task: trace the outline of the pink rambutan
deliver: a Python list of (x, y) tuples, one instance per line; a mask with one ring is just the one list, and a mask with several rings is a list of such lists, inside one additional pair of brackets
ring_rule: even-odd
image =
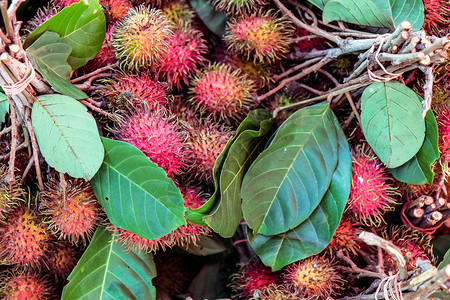
[(292, 39), (292, 35), (294, 31), (292, 24), (283, 17), (279, 18), (276, 14), (271, 11), (264, 12), (260, 11), (249, 15), (245, 15), (235, 18), (228, 22), (224, 38), (229, 50), (239, 54), (243, 54), (246, 60), (250, 60), (262, 62), (273, 62), (284, 57), (289, 50), (289, 46)]
[(180, 29), (175, 30), (173, 35), (169, 43), (169, 47), (165, 57), (161, 64), (159, 70), (161, 77), (173, 87), (180, 89), (182, 84), (189, 85), (189, 78), (198, 71), (198, 66), (202, 65), (205, 60), (204, 55), (207, 51), (207, 47), (204, 40), (201, 32), (192, 28), (189, 26), (184, 26)]
[(48, 299), (52, 294), (52, 288), (50, 287), (50, 283), (47, 277), (38, 274), (30, 271), (19, 271), (15, 271), (2, 274), (2, 281), (0, 284), (0, 298), (4, 300), (39, 300)]
[(202, 123), (200, 121), (190, 125), (190, 126), (187, 130), (187, 137), (186, 142), (187, 146), (186, 157), (187, 162), (186, 167), (187, 167), (186, 172), (189, 178), (205, 182), (211, 184), (213, 179), (213, 170), (216, 160), (224, 148), (228, 141), (232, 137), (232, 133), (231, 129), (223, 125), (208, 120)]
[(124, 16), (130, 8), (134, 7), (133, 6), (131, 2), (127, 0), (100, 0), (100, 3), (112, 20), (113, 22), (116, 21)]
[(337, 251), (341, 250), (347, 255), (352, 254), (357, 256), (356, 250), (359, 246), (358, 242), (358, 234), (357, 230), (352, 222), (348, 218), (344, 216), (335, 232), (333, 237), (330, 243), (326, 249), (332, 254), (336, 253)]
[(89, 241), (98, 224), (102, 209), (93, 192), (88, 182), (81, 179), (71, 179), (66, 182), (59, 182), (52, 178), (46, 185), (46, 189), (40, 194), (41, 201), (40, 206), (42, 213), (47, 216), (47, 220), (50, 230), (61, 239), (66, 239), (75, 245), (80, 239), (85, 243)]
[(128, 70), (138, 70), (141, 68), (150, 68), (154, 70), (162, 61), (168, 49), (170, 40), (173, 34), (172, 29), (172, 24), (159, 9), (151, 9), (143, 5), (138, 7), (129, 9), (126, 15), (118, 22), (114, 25), (112, 44), (114, 48), (121, 67)]
[(36, 212), (22, 204), (13, 211), (8, 217), (8, 222), (0, 226), (0, 243), (1, 247), (0, 254), (0, 260), (5, 264), (18, 264), (24, 268), (39, 268), (42, 262), (48, 254), (51, 244), (51, 236), (47, 229), (47, 226)]
[(379, 159), (375, 157), (372, 151), (367, 151), (362, 147), (357, 147), (352, 153), (352, 177), (350, 195), (347, 208), (356, 217), (357, 221), (369, 226), (371, 225), (378, 226), (384, 221), (383, 216), (386, 212), (394, 209), (394, 205), (398, 204), (394, 198), (399, 194), (389, 181), (393, 181), (389, 176), (385, 168)]
[(301, 52), (309, 52), (313, 50), (319, 50), (323, 49), (323, 46), (325, 42), (322, 38), (313, 38), (307, 37), (310, 35), (309, 32), (304, 29), (300, 28), (297, 28), (293, 34), (293, 40), (295, 44), (295, 48), (296, 48)]
[(423, 0), (424, 8), (424, 14), (425, 14), (423, 27), (428, 34), (433, 35), (442, 36), (448, 34), (450, 31), (450, 2), (447, 0)]
[(239, 122), (248, 112), (252, 103), (252, 98), (254, 95), (254, 83), (238, 70), (232, 71), (230, 65), (218, 64), (214, 64), (208, 66), (205, 70), (198, 72), (193, 81), (190, 91), (192, 97), (188, 100), (199, 110), (210, 114), (216, 119), (220, 119), (228, 123), (232, 120)]
[(77, 3), (80, 1), (78, 0), (53, 0), (55, 4), (60, 6), (64, 8), (64, 7), (69, 6), (75, 3)]
[(236, 273), (231, 276), (231, 282), (229, 285), (231, 288), (235, 298), (242, 299), (253, 299), (253, 297), (258, 295), (267, 288), (280, 283), (280, 279), (278, 273), (273, 272), (269, 267), (264, 266), (260, 260), (252, 259), (240, 267), (240, 268)]
[[(137, 75), (127, 72), (119, 72), (110, 79), (103, 80), (103, 85), (99, 87), (97, 93), (100, 97), (104, 98), (109, 102), (111, 106), (115, 106), (119, 108), (128, 108), (134, 111), (133, 106), (137, 103), (141, 103), (152, 108), (155, 108), (159, 105), (164, 106), (167, 104), (169, 96), (169, 90), (164, 84), (157, 81), (154, 76), (147, 72), (141, 72)], [(125, 93), (131, 94), (133, 99), (133, 103), (128, 103), (129, 100), (123, 100)]]
[(442, 164), (447, 165), (450, 160), (450, 104), (444, 104), (439, 106), (434, 109), (437, 123), (438, 127), (439, 138), (438, 143), (441, 157), (440, 159)]
[(47, 258), (45, 264), (51, 273), (55, 274), (56, 277), (65, 280), (70, 273), (76, 265), (78, 261), (78, 249), (69, 243), (60, 241), (54, 244), (51, 249)]
[(153, 162), (166, 171), (167, 176), (173, 179), (175, 175), (180, 175), (183, 171), (185, 164), (183, 154), (185, 150), (184, 136), (179, 127), (174, 121), (174, 117), (162, 108), (151, 111), (139, 111), (123, 117), (119, 122), (118, 127), (115, 131), (116, 137), (120, 140), (127, 142), (135, 146), (139, 149)]
[(342, 288), (345, 283), (345, 281), (341, 274), (336, 270), (335, 265), (331, 260), (323, 256), (316, 255), (290, 264), (283, 269), (281, 275), (284, 285), (294, 293), (296, 293), (299, 299), (327, 299), (327, 297), (335, 295)]

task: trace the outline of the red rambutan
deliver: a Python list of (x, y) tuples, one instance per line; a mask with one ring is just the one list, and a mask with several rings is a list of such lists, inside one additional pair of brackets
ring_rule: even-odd
[(398, 204), (394, 198), (399, 194), (389, 181), (392, 180), (387, 173), (382, 163), (374, 155), (371, 151), (365, 151), (364, 147), (357, 147), (352, 153), (352, 177), (350, 195), (347, 206), (347, 210), (351, 211), (358, 221), (369, 226), (371, 225), (378, 226), (384, 221), (383, 216), (386, 212), (394, 209), (393, 205)]
[(348, 256), (350, 253), (357, 256), (356, 250), (359, 246), (357, 240), (358, 242), (357, 230), (352, 222), (348, 218), (344, 216), (341, 221), (330, 243), (327, 248), (331, 254), (341, 250)]
[(317, 255), (289, 264), (282, 271), (283, 284), (294, 293), (298, 294), (298, 299), (308, 298), (309, 299), (325, 299), (330, 296), (336, 295), (337, 291), (342, 288), (345, 281), (340, 273), (336, 270), (335, 265), (332, 261), (325, 257)]
[(66, 239), (70, 242), (76, 244), (81, 238), (85, 244), (90, 239), (98, 224), (102, 209), (93, 192), (88, 182), (81, 179), (68, 180), (65, 184), (52, 179), (46, 185), (46, 189), (40, 194), (41, 200), (41, 210), (43, 214), (47, 216), (50, 230), (61, 239)]
[(226, 32), (224, 39), (230, 50), (236, 53), (243, 54), (247, 60), (263, 62), (273, 62), (281, 58), (288, 52), (294, 28), (290, 22), (283, 17), (279, 18), (271, 11), (264, 12), (260, 11), (250, 15), (246, 15), (233, 19), (227, 24)]
[(35, 212), (22, 204), (13, 211), (8, 217), (8, 222), (0, 226), (0, 243), (1, 247), (0, 254), (0, 260), (5, 264), (18, 264), (24, 268), (39, 268), (42, 262), (48, 254), (51, 244), (51, 236), (47, 229), (47, 226)]
[(323, 49), (323, 46), (325, 42), (322, 38), (313, 38), (307, 37), (310, 35), (309, 32), (304, 29), (300, 28), (297, 28), (294, 33), (294, 38), (293, 40), (295, 44), (295, 47), (301, 52), (309, 52), (313, 50), (319, 50)]
[(52, 247), (46, 260), (45, 265), (48, 267), (49, 271), (56, 275), (56, 277), (65, 280), (70, 273), (76, 265), (78, 261), (78, 250), (74, 246), (69, 243), (65, 242), (56, 242)]
[(138, 70), (141, 68), (150, 68), (155, 69), (160, 63), (165, 56), (168, 49), (170, 40), (173, 34), (171, 23), (159, 9), (151, 9), (142, 5), (137, 8), (133, 8), (129, 9), (126, 15), (114, 26), (112, 44), (113, 45), (121, 67), (128, 70)]
[(139, 149), (153, 162), (166, 171), (167, 176), (173, 179), (174, 175), (180, 175), (183, 171), (185, 162), (183, 156), (185, 149), (184, 139), (183, 134), (168, 112), (160, 108), (153, 111), (147, 112), (142, 111), (123, 117), (119, 122), (119, 128), (115, 130), (116, 137), (121, 140), (129, 143), (135, 146)]
[(277, 285), (280, 281), (278, 273), (274, 273), (270, 268), (265, 266), (261, 261), (252, 259), (244, 265), (241, 265), (240, 269), (236, 273), (231, 276), (231, 282), (229, 285), (231, 288), (235, 298), (242, 299), (254, 299), (251, 297), (257, 296), (264, 290), (270, 286)]
[(254, 83), (238, 70), (232, 71), (230, 65), (218, 64), (214, 64), (208, 66), (205, 70), (198, 72), (193, 81), (190, 91), (192, 97), (188, 100), (201, 111), (211, 114), (214, 118), (223, 120), (228, 123), (232, 120), (239, 122), (248, 112), (252, 103), (252, 98), (254, 94)]
[(48, 278), (45, 277), (33, 272), (16, 271), (2, 274), (4, 278), (1, 283), (0, 292), (0, 298), (4, 300), (40, 300), (47, 299), (51, 296), (52, 292)]
[(190, 178), (208, 183), (212, 183), (213, 177), (213, 170), (216, 160), (224, 148), (228, 141), (232, 136), (231, 129), (208, 120), (203, 123), (198, 122), (195, 124), (191, 124), (187, 131), (187, 137), (186, 141), (187, 147), (186, 155), (187, 165), (186, 163), (187, 168), (186, 172)]
[(438, 127), (439, 138), (438, 142), (440, 154), (441, 156), (440, 160), (443, 165), (447, 165), (450, 160), (450, 104), (444, 104), (434, 109), (437, 123)]
[(450, 31), (450, 2), (447, 0), (423, 0), (424, 8), (424, 14), (425, 14), (423, 27), (428, 34), (433, 35), (442, 36), (448, 34)]
[(189, 78), (198, 71), (198, 66), (203, 64), (205, 60), (204, 55), (207, 51), (207, 47), (200, 31), (193, 29), (189, 26), (183, 26), (182, 29), (176, 29), (169, 43), (169, 47), (165, 57), (162, 62), (159, 71), (163, 79), (169, 83), (173, 87), (181, 88), (182, 84), (189, 85)]
[(100, 3), (104, 9), (108, 13), (112, 20), (113, 21), (115, 21), (121, 18), (126, 14), (129, 9), (133, 7), (130, 1), (126, 0), (100, 0)]
[[(166, 86), (154, 79), (154, 76), (147, 72), (141, 72), (137, 75), (127, 72), (119, 72), (110, 79), (104, 80), (102, 85), (99, 89), (97, 93), (99, 96), (105, 98), (109, 102), (111, 106), (115, 106), (119, 108), (125, 108), (136, 103), (128, 103), (127, 100), (123, 101), (122, 96), (126, 93), (132, 94), (134, 102), (142, 103), (154, 109), (158, 105), (165, 106), (169, 96), (169, 92)], [(133, 110), (133, 107), (128, 107)]]

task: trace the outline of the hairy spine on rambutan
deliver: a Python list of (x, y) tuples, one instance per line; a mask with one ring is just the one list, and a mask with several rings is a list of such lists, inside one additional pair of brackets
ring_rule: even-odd
[(352, 152), (352, 177), (349, 201), (347, 205), (347, 210), (350, 211), (357, 221), (369, 226), (373, 225), (378, 226), (384, 222), (383, 214), (394, 209), (394, 205), (398, 204), (395, 198), (399, 195), (396, 189), (391, 183), (394, 180), (388, 175), (386, 170), (381, 161), (373, 154), (371, 150), (367, 150), (363, 147), (357, 147)]
[(189, 6), (185, 0), (173, 0), (166, 3), (162, 8), (164, 15), (173, 23), (176, 28), (182, 28), (186, 24), (190, 25), (193, 21), (195, 14), (194, 10)]
[(225, 12), (229, 16), (240, 15), (247, 14), (253, 12), (255, 8), (262, 7), (268, 2), (265, 0), (213, 0), (213, 4), (215, 8), (219, 11)]
[(359, 247), (357, 234), (358, 234), (357, 230), (351, 220), (345, 216), (344, 216), (335, 232), (331, 241), (327, 248), (327, 249), (333, 256), (337, 251), (341, 250), (347, 255), (352, 254), (357, 255), (356, 251)]
[(296, 293), (299, 299), (307, 298), (308, 299), (327, 299), (327, 297), (334, 296), (338, 293), (338, 290), (343, 288), (345, 281), (341, 274), (336, 270), (335, 265), (331, 260), (323, 256), (317, 255), (292, 263), (284, 268), (281, 275), (284, 285), (294, 293)]
[(443, 171), (447, 173), (449, 172), (448, 168), (448, 164), (450, 161), (450, 104), (444, 104), (434, 108), (438, 129), (439, 138), (438, 143), (440, 154), (440, 160), (443, 167)]
[(423, 0), (424, 6), (424, 22), (423, 27), (427, 33), (431, 35), (444, 36), (450, 32), (450, 2), (447, 0)]
[(207, 120), (203, 122), (198, 121), (192, 124), (188, 125), (186, 142), (187, 146), (186, 155), (186, 174), (191, 179), (201, 181), (209, 184), (213, 183), (213, 171), (216, 160), (224, 148), (228, 141), (232, 136), (232, 129), (220, 124)]
[(12, 212), (8, 217), (8, 223), (0, 225), (0, 260), (5, 264), (18, 264), (24, 268), (39, 268), (43, 261), (46, 257), (50, 248), (52, 240), (50, 233), (47, 229), (47, 225), (41, 221), (42, 219), (36, 212), (29, 208), (23, 203)]
[(102, 209), (93, 192), (88, 182), (81, 179), (76, 179), (60, 182), (52, 178), (46, 185), (46, 188), (40, 195), (41, 202), (40, 207), (42, 213), (47, 216), (47, 220), (50, 230), (61, 239), (66, 239), (75, 245), (80, 239), (85, 243), (90, 240), (95, 229), (98, 224)]
[(23, 190), (18, 183), (19, 179), (20, 178), (16, 178), (15, 183), (14, 181), (11, 185), (8, 178), (8, 168), (4, 165), (0, 167), (0, 224), (5, 222), (8, 214), (12, 212), (22, 199), (23, 194)]
[(184, 85), (188, 85), (190, 77), (198, 71), (198, 67), (203, 65), (206, 59), (204, 58), (207, 48), (201, 32), (187, 25), (185, 25), (178, 29), (174, 30), (174, 34), (170, 40), (168, 49), (159, 69), (160, 74), (164, 80), (168, 82), (173, 87), (180, 89), (184, 83)]
[(55, 278), (65, 280), (70, 273), (76, 265), (78, 261), (78, 249), (71, 244), (67, 242), (60, 241), (54, 243), (51, 248), (48, 256), (45, 262), (45, 265), (51, 273), (55, 274)]
[(235, 298), (240, 299), (252, 299), (266, 289), (280, 283), (280, 279), (278, 273), (273, 272), (269, 267), (264, 266), (260, 260), (252, 259), (245, 264), (240, 266), (240, 269), (236, 273), (231, 276), (231, 282), (229, 285)]
[(164, 169), (168, 177), (173, 179), (177, 176), (182, 174), (185, 167), (184, 155), (185, 149), (185, 135), (180, 128), (171, 114), (163, 108), (161, 107), (151, 111), (145, 109), (132, 112), (118, 118), (117, 127), (114, 132), (118, 139), (129, 143), (133, 145), (143, 152), (151, 161), (157, 164), (160, 168)]
[(157, 9), (151, 9), (143, 5), (136, 8), (129, 9), (126, 15), (114, 26), (112, 44), (113, 45), (121, 67), (128, 70), (138, 70), (142, 68), (150, 68), (154, 70), (158, 67), (165, 55), (168, 49), (170, 39), (173, 35), (171, 22), (165, 17), (161, 10)]
[(273, 11), (259, 11), (249, 15), (245, 15), (235, 18), (228, 22), (224, 38), (229, 50), (242, 55), (248, 60), (271, 63), (284, 57), (289, 50), (289, 46), (292, 39), (292, 35), (294, 31), (292, 24), (283, 17), (279, 18)]
[(230, 66), (223, 64), (217, 63), (208, 66), (205, 70), (198, 72), (191, 84), (192, 86), (190, 90), (191, 96), (189, 102), (199, 110), (212, 115), (216, 119), (220, 119), (228, 123), (232, 121), (238, 122), (242, 120), (243, 116), (247, 114), (252, 104), (252, 99), (255, 93), (254, 83), (244, 74), (237, 70), (232, 71)]
[(16, 271), (1, 273), (0, 292), (0, 298), (4, 300), (40, 300), (47, 299), (53, 294), (53, 290), (50, 286), (50, 282), (48, 278), (37, 273), (29, 271), (24, 271), (14, 270)]
[(100, 3), (106, 13), (110, 18), (112, 22), (114, 22), (118, 20), (124, 16), (130, 8), (134, 7), (133, 6), (130, 1), (126, 0), (100, 0)]

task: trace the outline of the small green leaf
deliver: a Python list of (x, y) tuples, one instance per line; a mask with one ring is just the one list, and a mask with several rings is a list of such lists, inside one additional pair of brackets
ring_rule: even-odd
[(329, 0), (308, 0), (308, 1), (322, 10), (324, 9), (324, 7)]
[(425, 139), (423, 144), (416, 155), (410, 160), (404, 164), (394, 169), (389, 169), (395, 179), (406, 183), (418, 185), (427, 184), (425, 183), (432, 184), (434, 175), (434, 173), (431, 169), (430, 165), (436, 161), (440, 156), (438, 145), (438, 127), (433, 113), (430, 109), (426, 114), (425, 121), (426, 130), (425, 135)]
[(219, 261), (212, 264), (206, 264), (195, 277), (192, 281), (189, 287), (188, 291), (193, 299), (229, 299), (229, 294), (227, 291), (226, 287), (228, 283), (228, 276), (225, 270), (226, 270), (227, 266), (223, 261)]
[(271, 130), (275, 121), (266, 110), (259, 109), (251, 111), (245, 122), (249, 122), (247, 128), (239, 134), (231, 145), (223, 165), (220, 177), (220, 197), (216, 202), (215, 208), (209, 214), (203, 218), (206, 224), (223, 237), (228, 238), (233, 236), (242, 218), (241, 203), (241, 196), (240, 194), (242, 179), (249, 166), (258, 155), (264, 146), (265, 137)]
[(338, 141), (332, 113), (328, 103), (324, 103), (300, 109), (289, 117), (281, 126), (270, 144), (256, 159), (250, 167), (244, 177), (241, 190), (243, 214), (248, 226), (256, 233), (271, 235), (279, 234), (294, 228), (307, 219), (319, 204), (330, 184), (333, 173), (337, 163)]
[(67, 61), (68, 56), (72, 50), (71, 46), (63, 39), (58, 36), (58, 34), (51, 32), (44, 32), (32, 46), (27, 49), (27, 55), (36, 69), (41, 73), (45, 80), (49, 82), (53, 89), (58, 92), (77, 99), (82, 99), (87, 98), (87, 95), (82, 91), (73, 85), (70, 81), (70, 74), (72, 70)]
[(422, 118), (422, 109), (421, 98), (413, 91), (399, 82), (376, 82), (367, 87), (364, 91), (361, 98), (361, 116), (362, 128), (367, 141), (381, 161), (389, 168), (395, 168), (409, 161), (419, 150), (424, 143), (425, 133), (425, 122)]
[(213, 255), (225, 252), (229, 252), (228, 248), (219, 240), (216, 238), (211, 237), (207, 236), (201, 236), (199, 240), (194, 244), (195, 243), (190, 243), (185, 250), (189, 253), (198, 256), (206, 256)]
[[(424, 19), (424, 9), (422, 0), (329, 0), (323, 8), (323, 21), (326, 23), (336, 20), (340, 20), (351, 23), (360, 25), (378, 27), (388, 28), (393, 31), (398, 25), (404, 21), (409, 21), (412, 25), (413, 32), (421, 29)], [(313, 0), (315, 2), (321, 0)]]
[(0, 92), (0, 124), (4, 123), (5, 121), (6, 114), (8, 114), (10, 110), (9, 102), (7, 98), (6, 94)]
[(102, 138), (105, 151), (105, 157), (101, 168), (91, 181), (92, 188), (97, 198), (103, 206), (109, 219), (115, 226), (134, 233), (146, 239), (155, 239), (161, 237), (182, 225), (186, 224), (184, 217), (184, 201), (180, 191), (175, 185), (172, 180), (167, 177), (165, 171), (152, 162), (137, 148), (125, 142)]
[(37, 101), (34, 102), (31, 117), (32, 123), (40, 150), (45, 159), (48, 164), (60, 172), (67, 173), (72, 177), (90, 179), (94, 176), (102, 163), (104, 155), (104, 151), (98, 131), (95, 119), (88, 113), (86, 108), (75, 99), (67, 96), (56, 94), (40, 95)]
[(106, 19), (98, 0), (91, 0), (87, 1), (81, 1), (65, 8), (60, 12), (45, 22), (29, 35), (24, 42), (24, 49), (29, 47), (44, 33), (50, 31), (58, 34), (64, 42), (71, 46), (71, 51), (67, 61), (73, 70), (77, 69), (83, 66), (90, 60), (96, 56), (102, 45), (105, 37), (106, 29)]
[(249, 240), (252, 247), (261, 259), (265, 265), (270, 266), (276, 271), (293, 262), (321, 252), (330, 242), (339, 224), (350, 193), (351, 177), (351, 157), (349, 147), (345, 135), (339, 125), (337, 120), (333, 115), (339, 142), (339, 152), (338, 163), (332, 178), (331, 184), (319, 205), (309, 217), (305, 221), (295, 228), (287, 232), (277, 235), (271, 236), (267, 236), (260, 234), (254, 235), (249, 231)]
[(152, 254), (143, 252), (139, 253), (123, 249), (119, 243), (115, 243), (112, 235), (102, 227), (98, 227), (89, 246), (67, 279), (70, 282), (63, 288), (62, 300), (91, 299), (156, 299), (156, 290), (152, 284), (152, 280), (156, 275), (156, 268), (154, 264)]
[(196, 12), (199, 17), (203, 22), (209, 30), (218, 36), (223, 36), (225, 33), (225, 28), (227, 19), (224, 13), (219, 12), (215, 10), (214, 5), (208, 1), (202, 0), (190, 0), (189, 2), (192, 7)]

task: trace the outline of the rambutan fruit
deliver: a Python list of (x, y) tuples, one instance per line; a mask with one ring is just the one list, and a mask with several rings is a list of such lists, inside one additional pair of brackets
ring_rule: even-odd
[(345, 281), (341, 274), (336, 270), (335, 265), (331, 260), (323, 256), (316, 255), (290, 264), (283, 269), (281, 275), (284, 285), (294, 293), (298, 294), (298, 299), (326, 299), (327, 297), (336, 295), (345, 283)]
[(186, 167), (187, 167), (186, 172), (191, 179), (202, 181), (209, 184), (213, 183), (213, 170), (216, 160), (224, 148), (229, 139), (232, 137), (232, 133), (231, 129), (223, 125), (220, 125), (207, 119), (204, 123), (198, 122), (190, 125), (190, 126), (187, 130), (187, 137), (186, 142), (187, 146), (186, 157), (187, 162)]
[(31, 271), (19, 271), (15, 271), (2, 274), (2, 281), (0, 284), (0, 298), (4, 300), (39, 300), (48, 299), (52, 294), (52, 289), (48, 278)]
[[(417, 259), (426, 260), (433, 262), (433, 257), (431, 249), (432, 249), (430, 236), (422, 233), (405, 225), (397, 226), (399, 225), (390, 225), (392, 226), (381, 228), (381, 236), (385, 239), (391, 242), (401, 250), (403, 255), (407, 261), (406, 267), (407, 271), (413, 271), (416, 267)], [(396, 272), (397, 264), (390, 256), (386, 255), (385, 258), (385, 268), (387, 269), (391, 268)]]
[(64, 7), (72, 5), (72, 4), (80, 2), (79, 0), (53, 0), (55, 4), (60, 6), (64, 8)]
[(307, 37), (310, 35), (309, 32), (304, 29), (300, 28), (297, 28), (293, 34), (293, 41), (295, 44), (295, 48), (299, 50), (297, 51), (304, 52), (309, 52), (313, 50), (319, 50), (323, 49), (323, 48), (324, 43), (326, 43), (323, 38), (313, 38)]
[(109, 16), (112, 20), (110, 21), (114, 22), (121, 18), (126, 14), (129, 9), (133, 7), (132, 3), (130, 1), (126, 0), (100, 0), (100, 3)]
[(138, 7), (129, 9), (126, 15), (114, 25), (112, 44), (120, 63), (120, 67), (129, 70), (138, 70), (142, 68), (150, 68), (155, 70), (165, 56), (168, 49), (170, 40), (173, 34), (171, 22), (166, 17), (160, 9), (151, 9), (143, 5)]
[(242, 299), (253, 299), (253, 297), (258, 295), (264, 290), (270, 286), (276, 285), (280, 283), (280, 279), (278, 273), (272, 272), (271, 268), (265, 266), (260, 260), (252, 259), (243, 265), (241, 265), (239, 270), (231, 276), (231, 282), (229, 285), (235, 298)]
[(214, 0), (213, 3), (214, 7), (219, 11), (224, 12), (229, 15), (233, 15), (246, 14), (252, 12), (255, 8), (264, 6), (268, 2), (265, 0)]
[(162, 8), (164, 15), (173, 23), (175, 27), (179, 27), (180, 24), (184, 25), (185, 24), (192, 24), (195, 14), (194, 10), (189, 6), (185, 0), (174, 0), (166, 3)]
[(71, 179), (65, 182), (59, 182), (52, 178), (46, 185), (46, 189), (40, 194), (41, 201), (40, 206), (41, 212), (46, 215), (50, 230), (61, 239), (65, 239), (74, 244), (78, 243), (80, 239), (85, 243), (90, 240), (95, 229), (98, 224), (102, 211), (101, 206), (97, 200), (88, 182), (81, 179)]
[(169, 43), (169, 48), (159, 70), (161, 77), (173, 87), (180, 89), (183, 84), (188, 86), (190, 77), (198, 71), (198, 66), (202, 65), (205, 60), (204, 56), (207, 50), (207, 47), (200, 31), (193, 29), (189, 26), (183, 26), (183, 28), (175, 30), (173, 35)]
[(359, 246), (358, 242), (358, 234), (357, 229), (352, 222), (348, 218), (344, 216), (341, 221), (330, 243), (326, 249), (332, 254), (336, 253), (337, 251), (341, 250), (348, 256), (350, 253), (357, 256), (356, 250)]
[(10, 185), (7, 179), (8, 172), (8, 168), (4, 165), (0, 167), (0, 223), (3, 223), (10, 212), (12, 212), (19, 203), (23, 194), (23, 189), (16, 183)]
[(127, 142), (135, 146), (139, 149), (153, 162), (163, 169), (164, 169), (168, 177), (174, 179), (174, 176), (182, 173), (185, 166), (184, 157), (183, 153), (185, 153), (184, 134), (176, 123), (173, 116), (162, 108), (159, 108), (152, 111), (139, 111), (123, 117), (119, 120), (118, 127), (115, 131), (116, 137), (120, 140)]
[(8, 222), (0, 226), (0, 243), (1, 247), (0, 254), (0, 260), (5, 264), (18, 264), (24, 268), (39, 268), (42, 262), (46, 257), (50, 248), (52, 238), (46, 224), (42, 220), (40, 216), (34, 211), (22, 204), (15, 209), (8, 217)]
[(271, 284), (256, 293), (252, 299), (271, 300), (297, 300), (299, 299), (297, 294), (293, 293), (284, 286), (285, 285), (279, 284)]
[(450, 32), (450, 4), (448, 0), (423, 0), (424, 8), (424, 22), (423, 27), (427, 33), (431, 35), (444, 36)]
[(230, 66), (223, 64), (217, 63), (208, 66), (205, 70), (198, 72), (192, 82), (192, 86), (190, 92), (192, 96), (189, 100), (199, 110), (210, 114), (216, 119), (220, 119), (230, 124), (232, 120), (238, 122), (247, 114), (252, 104), (252, 98), (255, 92), (254, 83), (244, 74), (239, 70), (232, 71)]
[(235, 18), (228, 22), (225, 35), (224, 40), (227, 45), (229, 50), (242, 55), (248, 60), (270, 63), (284, 57), (288, 51), (294, 29), (290, 21), (288, 21), (283, 17), (279, 17), (272, 11), (263, 12), (262, 10), (251, 15), (246, 15)]
[(352, 177), (350, 195), (347, 206), (347, 210), (351, 212), (356, 217), (357, 221), (369, 226), (378, 226), (384, 221), (383, 216), (385, 213), (394, 209), (394, 205), (398, 204), (395, 198), (399, 194), (391, 183), (393, 180), (388, 174), (385, 168), (379, 159), (371, 151), (367, 151), (362, 147), (357, 147), (352, 153)]
[(79, 259), (78, 255), (78, 251), (76, 247), (67, 242), (60, 241), (53, 245), (45, 262), (45, 264), (51, 273), (55, 274), (56, 278), (65, 280), (70, 273), (76, 265)]
[[(450, 104), (444, 104), (435, 108), (434, 109), (435, 115), (438, 127), (439, 138), (438, 142), (440, 154), (440, 160), (443, 165), (447, 165), (450, 160)], [(446, 169), (449, 167), (443, 167)]]
[[(167, 104), (169, 97), (169, 91), (166, 85), (156, 80), (153, 75), (147, 72), (141, 72), (137, 75), (129, 72), (119, 72), (112, 77), (112, 78), (104, 80), (102, 85), (98, 88), (97, 95), (106, 99), (110, 104), (110, 106), (114, 106), (120, 109), (129, 109), (134, 110), (133, 107), (127, 107), (141, 103), (153, 108), (159, 105), (164, 106)], [(123, 101), (122, 97), (125, 93), (129, 93), (133, 95), (133, 103), (128, 103), (127, 101)]]
[(185, 292), (194, 274), (193, 270), (183, 258), (168, 252), (158, 252), (154, 257), (155, 267), (156, 265), (157, 276), (151, 280), (152, 282), (157, 289), (165, 292), (172, 297), (181, 294)]

